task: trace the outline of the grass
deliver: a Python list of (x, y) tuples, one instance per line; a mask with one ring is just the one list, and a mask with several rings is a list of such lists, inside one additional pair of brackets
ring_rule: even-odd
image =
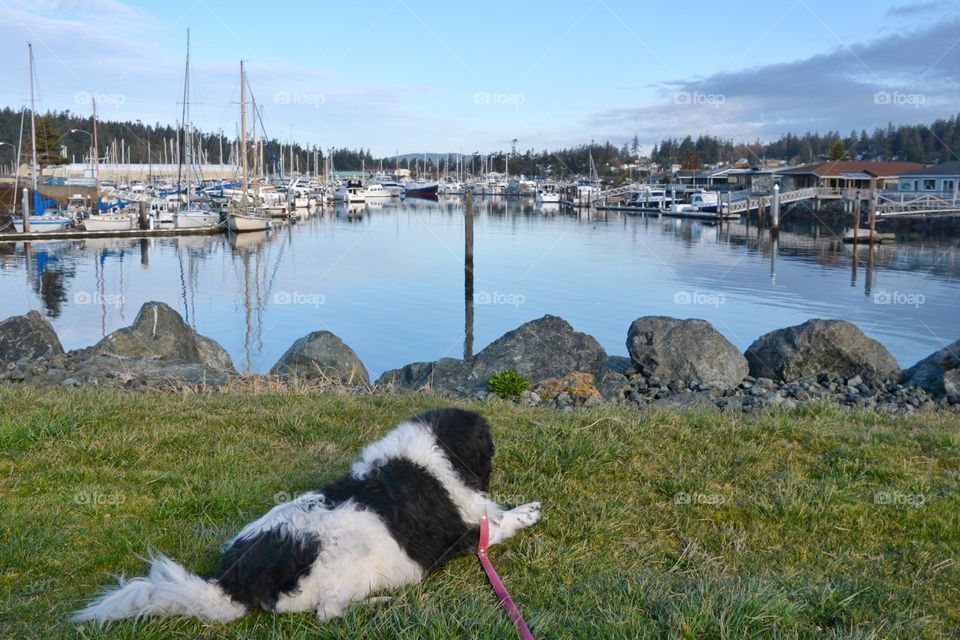
[[(498, 449), (491, 493), (505, 504), (542, 500), (545, 519), (492, 552), (493, 561), (535, 634), (541, 638), (947, 638), (960, 636), (960, 502), (958, 496), (960, 425), (955, 417), (928, 415), (894, 420), (822, 406), (760, 416), (636, 412), (606, 408), (565, 415), (497, 402), (478, 407), (493, 423)], [(362, 447), (401, 420), (439, 402), (425, 397), (284, 393), (170, 396), (115, 392), (17, 389), (0, 394), (0, 638), (388, 638), (515, 637), (514, 627), (498, 605), (475, 558), (461, 558), (419, 584), (391, 594), (384, 601), (356, 606), (342, 619), (321, 626), (312, 615), (254, 614), (226, 626), (189, 620), (148, 620), (97, 627), (71, 625), (66, 617), (119, 572), (141, 576), (149, 549), (163, 552), (200, 574), (213, 570), (221, 544), (239, 528), (287, 496), (312, 488), (344, 471)]]

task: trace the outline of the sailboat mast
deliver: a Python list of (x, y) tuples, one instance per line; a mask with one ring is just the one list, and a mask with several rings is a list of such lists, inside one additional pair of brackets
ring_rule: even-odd
[(38, 188), (38, 176), (37, 174), (38, 166), (36, 144), (36, 130), (35, 115), (36, 109), (34, 91), (34, 60), (32, 50), (32, 44), (28, 43), (30, 97), (31, 109), (31, 138), (32, 160), (31, 170), (34, 193)]
[(93, 110), (92, 121), (93, 119), (92, 128), (93, 155), (95, 174), (96, 200), (95, 199), (96, 213), (100, 212), (101, 187), (99, 166), (98, 149), (98, 133), (96, 109), (96, 97), (92, 95), (92, 106)]
[(240, 153), (243, 177), (242, 190), (243, 203), (246, 203), (248, 184), (248, 172), (247, 163), (246, 140), (245, 107), (245, 78), (243, 61), (241, 60), (240, 86), (241, 106), (241, 130)]
[(192, 130), (190, 122), (190, 86), (189, 81), (190, 59), (190, 31), (188, 27), (187, 32), (187, 50), (185, 70), (184, 105), (185, 148), (189, 159), (189, 163), (186, 181), (186, 206), (189, 210), (191, 193), (191, 172), (193, 164), (192, 134)]

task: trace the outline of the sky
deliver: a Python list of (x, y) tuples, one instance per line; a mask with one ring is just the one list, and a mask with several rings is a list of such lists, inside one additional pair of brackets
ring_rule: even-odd
[(871, 130), (892, 123), (926, 123), (960, 113), (960, 0), (841, 2), (834, 0), (654, 3), (625, 0), (460, 3), (409, 0), (257, 3), (198, 0), (157, 3), (113, 0), (0, 0), (0, 104), (20, 108), (28, 97), (27, 42), (34, 44), (40, 110), (69, 110), (86, 116), (95, 95), (100, 119), (175, 124), (181, 115), (187, 28), (191, 33), (191, 121), (199, 128), (235, 137), (239, 121), (239, 63), (242, 58), (269, 137), (320, 147), (368, 148), (377, 156), (417, 152), (490, 152), (509, 149), (514, 138), (518, 149), (552, 149), (608, 140), (619, 146), (636, 135), (646, 151), (661, 138), (708, 133), (737, 141), (768, 140), (789, 132)]

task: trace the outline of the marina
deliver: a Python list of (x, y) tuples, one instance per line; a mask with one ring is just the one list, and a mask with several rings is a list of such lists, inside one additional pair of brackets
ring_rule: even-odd
[[(282, 222), (269, 231), (176, 237), (183, 229), (103, 233), (73, 240), (33, 235), (30, 242), (0, 243), (0, 294), (10, 315), (41, 307), (69, 349), (88, 345), (127, 323), (140, 306), (151, 299), (168, 303), (199, 331), (223, 344), (240, 370), (263, 373), (304, 331), (328, 329), (350, 343), (374, 376), (413, 361), (462, 356), (465, 345), (463, 271), (464, 206), (462, 197), (448, 196), (441, 200), (415, 199), (311, 209), (292, 224)], [(897, 243), (861, 247), (856, 254), (844, 241), (845, 223), (785, 218), (777, 235), (750, 218), (722, 223), (640, 216), (618, 211), (541, 209), (533, 198), (476, 198), (474, 320), (470, 342), (480, 348), (509, 329), (544, 314), (557, 314), (596, 337), (611, 354), (624, 354), (623, 327), (640, 314), (700, 317), (715, 323), (741, 349), (765, 331), (816, 315), (849, 319), (883, 342), (904, 366), (938, 347), (938, 335), (951, 335), (955, 324), (954, 301), (960, 290), (960, 252), (950, 241), (934, 242), (912, 230), (897, 231)], [(885, 303), (884, 294), (915, 303)], [(918, 322), (931, 331), (912, 331)]]

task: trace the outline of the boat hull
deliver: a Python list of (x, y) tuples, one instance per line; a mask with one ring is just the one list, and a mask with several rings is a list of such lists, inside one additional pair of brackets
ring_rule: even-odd
[(229, 230), (235, 233), (241, 233), (259, 231), (264, 231), (270, 228), (270, 219), (264, 216), (232, 213), (228, 218), (228, 226)]
[(82, 221), (83, 228), (88, 231), (115, 231), (128, 230), (133, 228), (133, 219), (128, 216), (102, 216), (92, 215)]
[[(61, 231), (73, 223), (73, 220), (66, 218), (53, 218), (35, 217), (31, 216), (29, 221), (30, 225), (30, 233), (56, 232)], [(18, 233), (23, 233), (23, 219), (14, 219), (13, 224)]]

